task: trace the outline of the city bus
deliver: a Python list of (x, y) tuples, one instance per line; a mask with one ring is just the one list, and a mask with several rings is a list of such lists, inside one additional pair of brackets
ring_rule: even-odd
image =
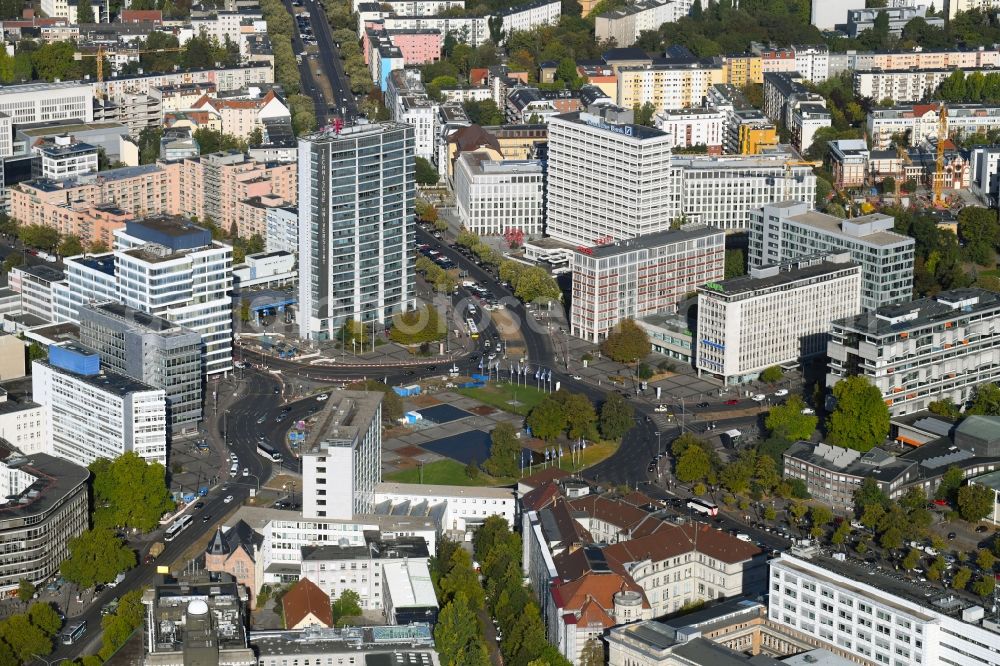
[(713, 502), (709, 500), (704, 500), (696, 498), (692, 498), (687, 502), (687, 507), (693, 510), (711, 517), (716, 517), (718, 514), (718, 506)]
[(71, 645), (75, 643), (86, 633), (87, 625), (87, 621), (81, 621), (70, 626), (61, 633), (61, 642), (66, 645)]
[(262, 442), (258, 442), (257, 449), (258, 454), (275, 463), (281, 463), (283, 459), (282, 454), (267, 444)]
[(192, 521), (192, 515), (184, 514), (172, 523), (166, 530), (164, 540), (168, 542), (173, 540), (176, 536), (190, 525)]
[(479, 333), (475, 323), (470, 317), (466, 321), (466, 325), (471, 339), (478, 339)]

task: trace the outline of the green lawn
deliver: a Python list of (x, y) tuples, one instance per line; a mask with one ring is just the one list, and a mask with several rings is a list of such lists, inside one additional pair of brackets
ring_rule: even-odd
[[(449, 459), (431, 462), (423, 466), (422, 480), (424, 484), (452, 485), (465, 486), (486, 486), (493, 485), (497, 482), (491, 477), (482, 472), (474, 479), (470, 479), (465, 472), (465, 465)], [(417, 484), (421, 482), (421, 473), (419, 467), (386, 474), (384, 480), (393, 482)]]
[[(523, 416), (528, 414), (535, 406), (543, 400), (548, 393), (531, 386), (519, 386), (508, 384), (490, 384), (481, 388), (456, 388), (455, 392), (474, 399), (498, 409)], [(511, 404), (516, 398), (517, 404)]]

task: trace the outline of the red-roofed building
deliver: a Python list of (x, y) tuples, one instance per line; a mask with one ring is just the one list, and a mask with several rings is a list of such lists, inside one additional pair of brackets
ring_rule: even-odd
[(120, 13), (119, 22), (126, 24), (143, 23), (148, 22), (162, 25), (162, 11), (158, 10), (145, 10), (123, 9)]
[(518, 480), (518, 496), (522, 497), (532, 490), (536, 489), (548, 482), (553, 481), (558, 481), (572, 475), (570, 473), (558, 467), (547, 467), (533, 473)]
[(308, 627), (320, 627), (333, 628), (333, 621), (330, 597), (309, 579), (303, 578), (297, 583), (283, 596), (281, 601), (286, 629), (300, 629)]

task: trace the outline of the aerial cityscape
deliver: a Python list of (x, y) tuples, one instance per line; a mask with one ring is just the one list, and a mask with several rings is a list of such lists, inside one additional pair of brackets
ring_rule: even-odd
[(0, 509), (0, 666), (1000, 666), (1000, 0), (573, 0), (0, 0)]

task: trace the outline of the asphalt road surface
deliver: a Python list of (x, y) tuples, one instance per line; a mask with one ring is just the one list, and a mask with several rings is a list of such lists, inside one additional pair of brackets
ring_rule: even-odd
[(352, 28), (352, 26), (330, 26), (320, 1), (306, 0), (305, 4), (312, 17), (311, 21), (319, 52), (319, 60), (322, 65), (322, 71), (329, 81), (336, 99), (328, 101), (331, 106), (346, 107), (346, 119), (352, 121), (358, 114), (357, 103), (350, 89), (350, 81), (346, 75), (340, 55), (333, 38), (332, 33), (334, 28)]

